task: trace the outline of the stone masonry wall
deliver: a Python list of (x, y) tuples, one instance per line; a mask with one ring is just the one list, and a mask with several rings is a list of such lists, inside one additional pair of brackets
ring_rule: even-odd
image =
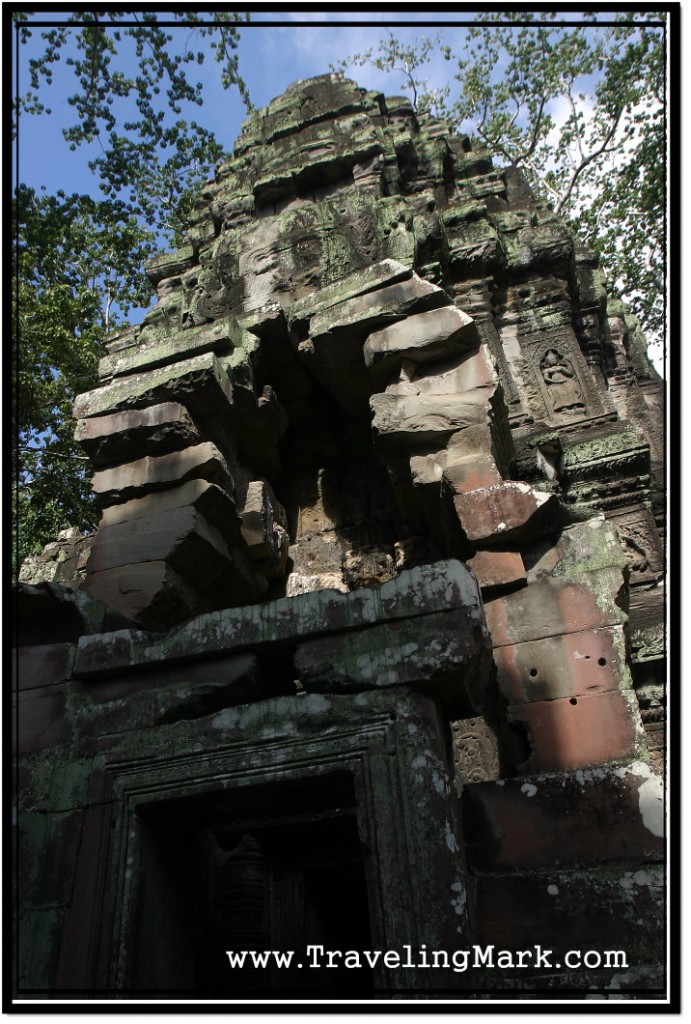
[[(205, 746), (209, 716), (262, 702), (355, 700), (371, 691), (407, 707), (410, 693), (433, 703), (454, 788), (444, 789), (463, 900), (463, 939), (523, 949), (537, 941), (567, 949), (602, 940), (631, 951), (629, 972), (499, 972), (478, 982), (494, 991), (526, 987), (657, 991), (660, 983), (661, 803), (665, 661), (663, 618), (664, 467), (661, 382), (648, 360), (636, 322), (605, 291), (597, 260), (513, 169), (496, 170), (490, 155), (399, 99), (365, 91), (340, 76), (329, 75), (296, 84), (245, 123), (236, 147), (197, 200), (187, 244), (146, 267), (159, 299), (140, 325), (114, 336), (100, 365), (100, 386), (76, 400), (77, 436), (94, 464), (93, 486), (103, 508), (78, 593), (121, 617), (104, 630), (85, 625), (51, 645), (28, 639), (19, 684), (46, 720), (40, 729), (25, 719), (29, 861), (41, 856), (36, 813), (74, 818), (64, 843), (75, 843), (97, 803), (119, 818), (117, 792), (72, 802), (35, 794), (45, 761), (144, 764), (162, 728), (185, 719), (197, 724), (174, 742)], [(58, 965), (81, 876), (77, 867), (60, 904), (26, 905), (34, 936), (43, 927)], [(107, 954), (79, 984), (114, 976)], [(103, 891), (102, 851), (84, 869)], [(393, 986), (425, 988), (419, 974)], [(455, 975), (444, 983), (461, 989), (469, 984)]]

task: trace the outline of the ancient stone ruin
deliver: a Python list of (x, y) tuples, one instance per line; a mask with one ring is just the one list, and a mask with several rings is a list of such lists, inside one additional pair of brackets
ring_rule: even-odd
[[(409, 105), (329, 75), (296, 84), (246, 122), (234, 151), (199, 196), (187, 244), (147, 267), (159, 299), (140, 324), (114, 337), (100, 366), (100, 386), (76, 400), (77, 435), (92, 462), (103, 517), (93, 539), (68, 532), (26, 567), (18, 590), (19, 988), (20, 993), (393, 997), (397, 995), (662, 994), (664, 943), (662, 764), (665, 663), (662, 589), (664, 513), (663, 390), (635, 321), (606, 292), (596, 259), (513, 169), (496, 170), (490, 155)], [(297, 968), (306, 948), (399, 952), (371, 965)], [(227, 950), (296, 950), (291, 968), (230, 967)], [(489, 945), (513, 957), (459, 967), (452, 954)], [(538, 945), (552, 956), (516, 959)], [(565, 957), (569, 949), (593, 954), (584, 963)], [(430, 968), (422, 951), (445, 951)]]

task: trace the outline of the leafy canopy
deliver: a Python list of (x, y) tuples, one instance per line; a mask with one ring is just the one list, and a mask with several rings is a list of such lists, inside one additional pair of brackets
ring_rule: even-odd
[[(663, 339), (665, 323), (664, 298), (666, 210), (665, 28), (658, 16), (619, 13), (611, 23), (600, 24), (596, 15), (585, 14), (579, 27), (560, 25), (556, 12), (477, 13), (460, 51), (453, 52), (442, 36), (405, 45), (390, 32), (375, 54), (372, 49), (340, 61), (338, 69), (369, 65), (402, 76), (402, 87), (410, 90), (419, 111), (427, 110), (476, 137), (501, 163), (521, 167), (534, 189), (552, 204), (556, 212), (570, 217), (581, 240), (600, 254), (603, 266), (653, 342)], [(425, 80), (435, 58), (455, 66), (453, 91), (448, 81), (435, 91)]]
[(38, 192), (19, 182), (12, 204), (16, 389), (13, 404), (17, 448), (13, 469), (17, 561), (39, 550), (69, 524), (87, 532), (96, 526), (99, 515), (90, 491), (88, 462), (75, 444), (71, 409), (76, 395), (97, 385), (97, 364), (109, 332), (125, 325), (129, 309), (148, 306), (152, 290), (141, 268), (161, 248), (162, 240), (176, 246), (183, 239), (194, 198), (222, 151), (213, 133), (188, 115), (203, 103), (203, 86), (193, 76), (210, 49), (219, 66), (221, 85), (237, 87), (249, 107), (248, 92), (238, 72), (238, 14), (220, 12), (212, 16), (196, 13), (172, 14), (181, 23), (172, 33), (160, 24), (157, 13), (115, 9), (68, 14), (51, 28), (40, 30), (38, 46), (32, 21), (43, 18), (41, 12), (19, 11), (14, 13), (19, 61), (28, 52), (28, 91), (14, 97), (15, 129), (20, 140), (23, 118), (50, 114), (51, 87), (60, 61), (73, 77), (74, 89), (67, 101), (75, 116), (62, 132), (71, 150), (97, 144), (97, 154), (89, 162), (97, 195)]

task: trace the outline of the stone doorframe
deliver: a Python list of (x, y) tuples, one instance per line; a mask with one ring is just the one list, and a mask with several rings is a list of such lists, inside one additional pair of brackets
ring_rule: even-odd
[[(405, 963), (405, 946), (410, 944), (414, 961), (419, 948), (453, 951), (467, 946), (466, 883), (445, 741), (434, 701), (403, 689), (336, 697), (317, 695), (269, 700), (261, 704), (225, 710), (206, 720), (204, 731), (197, 726), (194, 744), (186, 748), (160, 734), (177, 728), (159, 729), (137, 745), (136, 757), (122, 750), (107, 756), (108, 771), (120, 799), (110, 876), (118, 881), (109, 988), (119, 992), (129, 991), (133, 982), (145, 829), (141, 812), (182, 799), (202, 799), (210, 794), (247, 792), (268, 783), (275, 784), (279, 801), (281, 784), (325, 778), (336, 773), (351, 773), (370, 909), (372, 949), (397, 950)], [(378, 967), (374, 974), (376, 993), (457, 989), (470, 983), (467, 977), (452, 970)]]

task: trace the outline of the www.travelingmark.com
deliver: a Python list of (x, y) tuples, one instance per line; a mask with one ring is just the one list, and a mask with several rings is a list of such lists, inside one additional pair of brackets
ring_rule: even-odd
[(563, 966), (569, 969), (629, 968), (626, 953), (621, 950), (569, 950), (555, 962), (553, 951), (537, 945), (525, 950), (498, 949), (493, 945), (473, 945), (465, 949), (449, 950), (428, 950), (424, 944), (414, 951), (411, 945), (403, 945), (400, 950), (333, 950), (317, 944), (307, 946), (300, 960), (296, 950), (225, 950), (230, 967), (234, 969), (301, 968), (335, 969), (340, 968), (360, 969), (381, 966), (391, 969), (402, 968), (426, 969), (445, 968), (461, 974), (469, 969), (507, 969), (524, 968), (559, 969)]

